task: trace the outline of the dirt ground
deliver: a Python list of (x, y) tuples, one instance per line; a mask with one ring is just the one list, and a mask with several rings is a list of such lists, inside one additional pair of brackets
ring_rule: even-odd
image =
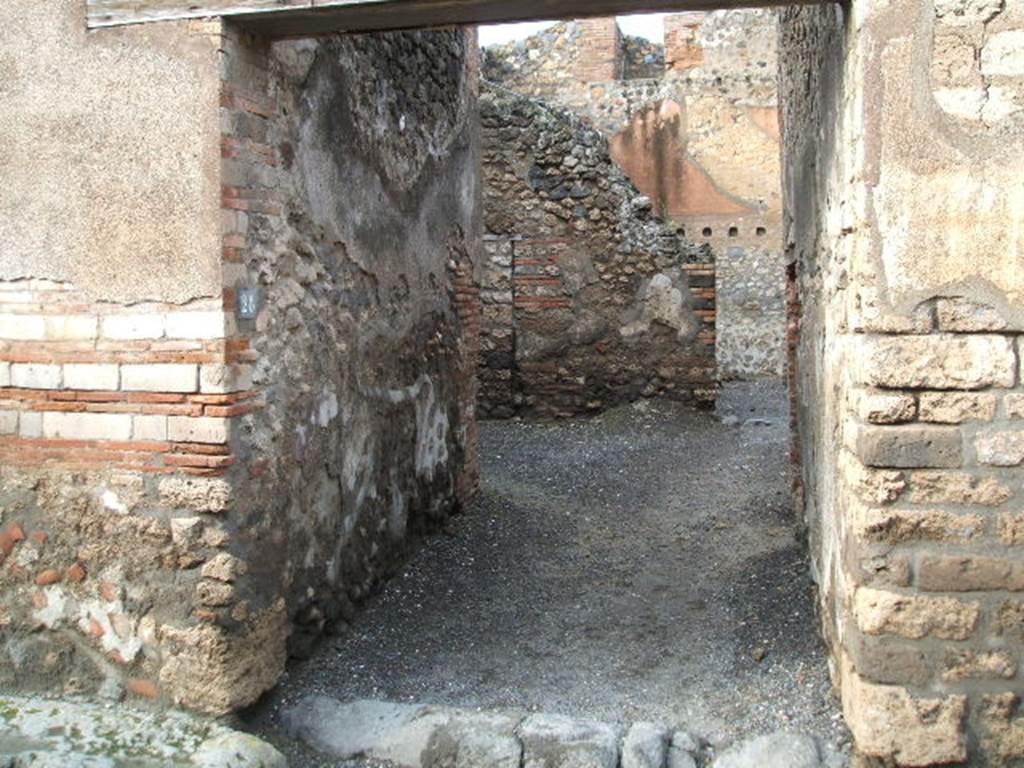
[(765, 382), (726, 386), (716, 414), (665, 401), (644, 401), (589, 419), (555, 422), (487, 422), (481, 428), (482, 489), (478, 501), (441, 534), (427, 540), (402, 572), (374, 597), (345, 635), (324, 641), (311, 660), (293, 664), (282, 684), (248, 715), (249, 726), (291, 753), (293, 766), (332, 765), (302, 754), (278, 732), (278, 711), (308, 692), (322, 693), (342, 699), (375, 698), (486, 708), (513, 707), (614, 720), (654, 719), (689, 729), (716, 744), (780, 729), (805, 732), (844, 746), (847, 740), (830, 687), (823, 647), (817, 635), (805, 545), (789, 499), (787, 418), (782, 385)]

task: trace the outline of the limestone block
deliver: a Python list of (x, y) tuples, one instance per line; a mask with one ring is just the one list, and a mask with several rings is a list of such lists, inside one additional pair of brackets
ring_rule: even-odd
[(895, 635), (916, 640), (931, 636), (949, 640), (962, 640), (968, 638), (976, 627), (980, 614), (980, 607), (975, 603), (962, 601), (949, 597), (938, 597), (896, 593), (872, 588), (862, 587), (855, 592), (854, 611), (857, 623), (862, 632), (871, 635)]
[(10, 374), (11, 364), (8, 362), (0, 362), (0, 387), (6, 387), (10, 386)]
[(167, 441), (167, 417), (160, 415), (140, 415), (133, 416), (133, 424), (132, 435), (134, 440), (151, 441)]
[(38, 389), (60, 389), (62, 381), (62, 371), (60, 365), (25, 363), (12, 363), (10, 373), (11, 385), (15, 387)]
[(958, 542), (969, 541), (984, 532), (984, 517), (978, 514), (960, 513), (937, 509), (899, 509), (891, 507), (876, 507), (859, 504), (851, 504), (848, 514), (854, 532), (864, 540), (895, 544), (912, 541), (937, 541)]
[(920, 420), (933, 423), (958, 424), (969, 420), (990, 421), (994, 418), (996, 405), (996, 395), (989, 393), (931, 392), (921, 393), (919, 400)]
[(247, 365), (230, 365), (214, 363), (200, 365), (200, 392), (205, 393), (222, 393), (244, 391), (252, 388), (252, 367)]
[(871, 390), (859, 392), (857, 398), (857, 413), (860, 418), (874, 424), (897, 424), (912, 421), (917, 413), (917, 404), (913, 394)]
[(98, 324), (96, 316), (86, 315), (53, 315), (44, 317), (45, 336), (46, 340), (90, 340), (96, 338)]
[(528, 716), (518, 727), (518, 734), (523, 747), (523, 768), (547, 768), (551, 766), (586, 766), (590, 768), (617, 768), (619, 759), (619, 730), (610, 724), (575, 719), (559, 715), (537, 715)]
[(46, 338), (45, 320), (42, 316), (10, 313), (0, 313), (0, 340), (16, 340), (20, 341), (31, 340), (42, 340)]
[(1024, 544), (1024, 513), (1011, 513), (1003, 513), (999, 518), (998, 527), (999, 538), (1002, 543), (1008, 545), (1017, 545)]
[(18, 411), (0, 410), (0, 435), (10, 435), (17, 434), (18, 430)]
[(997, 331), (1007, 330), (1008, 324), (995, 309), (987, 305), (977, 303), (961, 297), (939, 299), (936, 304), (936, 312), (939, 329), (943, 331), (966, 332)]
[(1024, 590), (1024, 563), (1000, 558), (976, 555), (964, 556), (927, 555), (920, 558), (917, 568), (917, 584), (919, 588), (930, 591), (941, 591), (956, 592), (1002, 590), (1017, 591)]
[(920, 471), (908, 474), (909, 486), (906, 500), (916, 503), (926, 504), (947, 503), (986, 506), (999, 506), (1015, 496), (1013, 489), (996, 477), (974, 475), (962, 472)]
[[(1024, 393), (1008, 393), (1003, 399), (1006, 416), (1012, 419), (1020, 418), (1024, 419)], [(0, 379), (2, 379), (2, 372), (0, 372)]]
[(63, 369), (63, 386), (68, 389), (95, 390), (116, 391), (119, 387), (119, 367), (115, 364), (64, 364)]
[(999, 32), (990, 36), (982, 49), (980, 61), (982, 73), (987, 76), (999, 75), (1008, 76), (1024, 76), (1024, 30), (1018, 29)]
[(811, 736), (780, 731), (744, 741), (726, 750), (711, 763), (711, 768), (842, 768), (844, 761), (841, 755), (821, 744), (818, 740)]
[(991, 432), (979, 435), (976, 440), (975, 446), (979, 463), (995, 466), (1017, 466), (1024, 462), (1024, 429), (1015, 431), (1007, 431)]
[(214, 443), (219, 444), (227, 442), (229, 419), (218, 417), (169, 416), (167, 422), (167, 434), (170, 441), (179, 442)]
[(113, 440), (126, 441), (131, 438), (132, 428), (132, 418), (131, 414), (101, 413), (44, 412), (42, 426), (43, 437), (50, 438), (96, 440)]
[(977, 651), (970, 649), (951, 648), (946, 654), (942, 676), (943, 680), (954, 681), (973, 679), (1010, 679), (1015, 677), (1018, 665), (1015, 659), (1007, 651)]
[(225, 512), (231, 504), (231, 487), (225, 480), (216, 478), (170, 477), (161, 480), (158, 487), (161, 504), (173, 508), (183, 508), (202, 513), (215, 514)]
[(222, 311), (214, 310), (210, 311), (183, 311), (168, 313), (164, 316), (165, 333), (168, 338), (191, 339), (216, 339), (223, 338), (233, 331), (232, 316)]
[(164, 333), (163, 316), (157, 312), (149, 314), (139, 314), (109, 315), (102, 318), (100, 326), (100, 334), (103, 338), (113, 340), (133, 340), (156, 339), (163, 337)]
[(198, 390), (197, 366), (193, 364), (173, 363), (160, 363), (158, 364), (130, 364), (121, 366), (121, 388), (128, 391), (147, 391), (192, 393)]
[(875, 467), (912, 468), (958, 468), (962, 462), (962, 441), (959, 429), (954, 427), (912, 426), (863, 426), (857, 431), (856, 452), (865, 465)]
[(1016, 361), (1011, 340), (1003, 336), (976, 335), (929, 334), (930, 335), (878, 336), (866, 337), (859, 342), (856, 376), (860, 383), (884, 388), (979, 389), (991, 386), (1012, 387), (1016, 377)]
[(1007, 691), (984, 696), (981, 718), (981, 728), (984, 735), (981, 740), (986, 753), (994, 758), (993, 764), (1006, 765), (1014, 765), (1024, 758), (1024, 717), (1021, 712), (1021, 698), (1016, 692)]
[(35, 438), (42, 437), (43, 432), (42, 421), (42, 413), (29, 411), (24, 411), (20, 413), (18, 425), (19, 436), (29, 438)]
[(919, 766), (963, 762), (968, 754), (962, 728), (966, 707), (966, 696), (957, 696), (923, 699), (914, 698), (902, 687), (871, 683), (852, 669), (848, 661), (844, 664), (842, 687), (843, 708), (846, 720), (853, 734), (858, 751), (873, 758), (894, 761), (897, 766)]

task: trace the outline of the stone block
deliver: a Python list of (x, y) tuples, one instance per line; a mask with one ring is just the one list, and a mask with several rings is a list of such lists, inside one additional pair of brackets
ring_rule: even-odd
[(938, 323), (938, 328), (943, 331), (962, 332), (974, 332), (1001, 331), (1007, 329), (1008, 324), (995, 309), (989, 306), (973, 302), (961, 297), (937, 300), (936, 311)]
[(1000, 542), (1007, 545), (1014, 546), (1024, 544), (1024, 513), (1013, 512), (1003, 514), (999, 517), (998, 526), (998, 533)]
[(0, 362), (0, 387), (9, 387), (11, 384), (11, 377), (10, 373), (11, 369), (11, 364), (8, 362)]
[(13, 435), (18, 433), (18, 420), (19, 412), (10, 410), (0, 410), (0, 435)]
[(197, 364), (160, 363), (158, 364), (130, 364), (121, 366), (121, 389), (129, 391), (147, 391), (192, 393), (198, 391), (198, 379)]
[(169, 440), (175, 442), (188, 442), (221, 444), (228, 442), (228, 434), (229, 420), (225, 418), (207, 417), (169, 416), (167, 426), (167, 435)]
[(168, 338), (189, 339), (214, 339), (225, 338), (234, 329), (228, 327), (231, 316), (222, 311), (215, 310), (207, 311), (182, 311), (167, 313), (164, 317), (165, 334)]
[(133, 417), (132, 435), (134, 440), (149, 441), (167, 441), (167, 416), (139, 414)]
[(10, 374), (12, 386), (16, 387), (34, 389), (60, 389), (62, 381), (61, 365), (26, 363), (12, 363)]
[(962, 465), (962, 441), (959, 429), (952, 427), (922, 426), (872, 426), (860, 428), (857, 432), (856, 454), (865, 465), (873, 467), (910, 468), (954, 468)]
[(1018, 641), (1024, 641), (1024, 602), (1013, 600), (1003, 602), (998, 608), (993, 619), (993, 630), (998, 635)]
[(205, 393), (224, 393), (248, 390), (252, 388), (252, 367), (247, 365), (231, 365), (214, 363), (200, 365), (200, 392)]
[(968, 420), (990, 421), (995, 417), (996, 397), (993, 393), (935, 392), (925, 392), (919, 396), (919, 417), (921, 421), (935, 423), (958, 424)]
[(856, 590), (854, 602), (854, 610), (857, 626), (867, 635), (893, 635), (915, 640), (932, 637), (948, 640), (964, 640), (971, 636), (979, 620), (980, 609), (977, 603), (963, 601), (950, 597), (928, 596), (896, 593), (872, 588), (863, 587)]
[(132, 415), (126, 414), (55, 412), (45, 412), (43, 416), (43, 436), (47, 438), (96, 440), (114, 440), (125, 441), (131, 439), (132, 429)]
[(923, 335), (865, 337), (860, 342), (856, 375), (859, 382), (869, 386), (900, 389), (981, 389), (991, 386), (1012, 387), (1016, 378), (1016, 359), (1011, 340), (1007, 337), (991, 335), (959, 335), (939, 333)]
[(966, 697), (958, 695), (922, 699), (913, 697), (904, 687), (872, 683), (853, 670), (848, 660), (843, 660), (842, 683), (842, 700), (845, 719), (853, 734), (857, 750), (868, 757), (891, 762), (898, 766), (921, 766), (963, 762), (967, 757), (967, 747), (963, 729), (967, 702)]
[(100, 334), (103, 338), (113, 340), (132, 340), (155, 339), (163, 337), (164, 333), (163, 316), (158, 313), (111, 315), (102, 318), (100, 326)]
[(892, 544), (919, 541), (963, 542), (971, 540), (984, 532), (984, 517), (978, 514), (961, 513), (938, 509), (899, 509), (887, 506), (879, 507), (851, 504), (848, 515), (854, 531), (862, 540)]
[(1017, 660), (1007, 651), (978, 651), (970, 649), (952, 648), (946, 652), (942, 679), (946, 681), (955, 681), (977, 679), (1010, 679), (1016, 676), (1017, 669)]
[(42, 437), (43, 432), (42, 427), (42, 413), (33, 411), (22, 411), (19, 416), (18, 429), (19, 436), (27, 438), (35, 438)]
[(862, 420), (875, 424), (895, 424), (908, 422), (915, 419), (917, 412), (917, 403), (914, 395), (906, 393), (872, 390), (860, 391), (857, 400), (857, 414)]
[(1024, 462), (1024, 430), (1007, 430), (996, 432), (990, 432), (978, 435), (975, 444), (978, 462), (986, 465), (1007, 467), (1012, 466), (1017, 466)]
[(1008, 393), (1003, 398), (1005, 412), (1007, 417), (1013, 419), (1024, 419), (1024, 393)]
[(963, 472), (920, 471), (907, 474), (908, 485), (907, 500), (914, 503), (925, 504), (947, 503), (996, 507), (1015, 497), (1011, 486), (1004, 483), (998, 478), (989, 476), (978, 476)]
[(47, 337), (44, 317), (37, 315), (2, 313), (0, 317), (0, 340), (28, 341), (35, 340), (43, 340)]
[(1002, 766), (1010, 766), (1019, 765), (1024, 758), (1024, 711), (1022, 711), (1019, 687), (1014, 686), (1016, 690), (992, 693), (983, 697), (979, 720), (981, 735), (980, 741), (991, 765)]
[(980, 62), (982, 73), (988, 77), (995, 75), (1015, 77), (1024, 76), (1024, 29), (1014, 29), (995, 33), (988, 37), (981, 52)]
[(930, 591), (957, 592), (1005, 590), (1010, 591), (1024, 590), (1024, 562), (979, 555), (925, 555), (920, 558), (917, 567), (917, 587)]
[(96, 317), (91, 315), (56, 315), (44, 317), (45, 331), (46, 340), (91, 340), (97, 337), (98, 322)]
[(119, 387), (119, 367), (115, 364), (64, 364), (63, 369), (63, 379), (64, 387), (68, 389), (116, 391)]

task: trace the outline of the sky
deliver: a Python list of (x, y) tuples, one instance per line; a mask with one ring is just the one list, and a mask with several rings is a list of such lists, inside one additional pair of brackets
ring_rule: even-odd
[[(499, 44), (527, 37), (555, 23), (556, 22), (530, 22), (481, 26), (479, 32), (480, 44), (484, 46)], [(624, 34), (642, 37), (655, 42), (663, 42), (663, 30), (662, 19), (667, 14), (661, 13), (624, 15), (617, 17), (620, 28)]]

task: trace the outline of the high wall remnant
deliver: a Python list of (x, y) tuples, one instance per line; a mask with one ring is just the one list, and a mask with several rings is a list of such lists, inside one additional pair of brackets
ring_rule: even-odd
[(557, 24), (527, 39), (484, 49), (482, 77), (506, 89), (570, 111), (597, 128), (608, 140), (612, 159), (653, 203), (655, 213), (677, 227), (686, 240), (711, 247), (717, 267), (713, 305), (718, 375), (723, 379), (781, 375), (784, 365), (784, 266), (781, 247), (780, 151), (777, 112), (775, 16), (766, 10), (679, 14), (665, 18), (665, 45), (621, 35), (613, 18), (579, 20)]
[(1024, 329), (1021, 289), (1024, 92), (1024, 8), (1013, 3), (902, 0), (883, 4), (854, 2), (846, 15), (837, 7), (783, 11), (781, 24), (787, 250), (794, 263), (793, 317), (804, 508), (809, 519), (824, 621), (848, 723), (863, 754), (899, 765), (1017, 765), (1024, 757), (1020, 667), (1024, 636), (1021, 473), (1022, 391), (1020, 334)]
[(483, 321), (480, 404), (482, 415), (506, 417), (516, 414), (559, 416), (590, 412), (645, 396), (661, 395), (704, 403), (713, 401), (716, 385), (714, 351), (714, 268), (710, 248), (689, 243), (654, 217), (650, 199), (641, 195), (610, 158), (606, 139), (571, 113), (485, 85), (481, 105), (485, 225), (482, 285)]
[[(119, 688), (205, 711), (224, 712), (250, 703), (280, 677), (288, 645), (300, 654), (327, 623), (350, 617), (352, 606), (398, 561), (410, 533), (443, 518), (474, 491), (477, 301), (472, 261), (480, 249), (475, 35), (467, 31), (405, 33), (272, 44), (214, 19), (87, 35), (79, 0), (13, 1), (0, 9), (5, 60), (16, 64), (5, 82), (5, 143), (0, 298), (0, 684), (88, 691)], [(33, 78), (31, 71), (57, 71), (66, 99), (54, 101), (51, 80)]]

